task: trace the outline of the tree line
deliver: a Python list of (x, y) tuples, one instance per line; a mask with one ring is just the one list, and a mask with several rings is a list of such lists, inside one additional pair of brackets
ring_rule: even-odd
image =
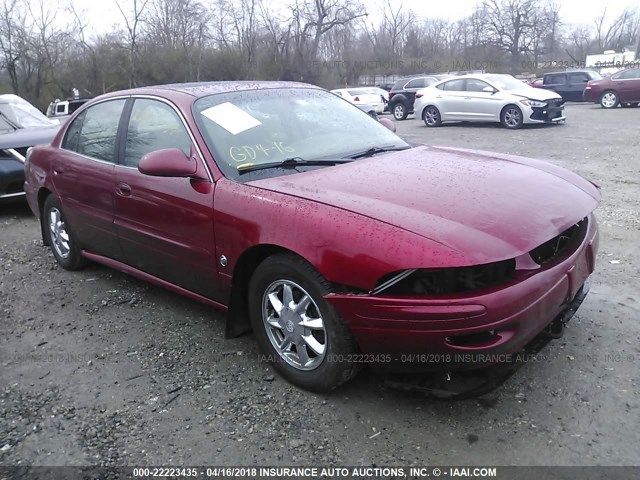
[(420, 17), (397, 1), (381, 0), (375, 5), (357, 0), (292, 0), (276, 9), (266, 0), (111, 0), (122, 21), (112, 32), (95, 34), (72, 4), (65, 8), (54, 7), (46, 0), (2, 0), (0, 11), (0, 91), (18, 94), (42, 108), (54, 98), (68, 97), (75, 86), (85, 97), (134, 86), (193, 81), (252, 79), (304, 81), (331, 88), (356, 83), (361, 75), (391, 75), (485, 68), (492, 71), (519, 73), (536, 70), (540, 62), (582, 65), (587, 54), (632, 47), (638, 50), (640, 41), (640, 9), (627, 8), (621, 12), (611, 12), (603, 7), (590, 24), (574, 25), (565, 23), (562, 6), (552, 0), (480, 0), (467, 16), (454, 22), (442, 19)]

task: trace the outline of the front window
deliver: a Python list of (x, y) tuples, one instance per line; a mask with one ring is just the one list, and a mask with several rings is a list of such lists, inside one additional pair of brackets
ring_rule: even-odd
[(140, 159), (148, 153), (158, 150), (172, 148), (177, 148), (183, 151), (186, 155), (190, 155), (191, 141), (184, 125), (176, 112), (168, 105), (159, 101), (148, 99), (136, 99), (132, 109), (128, 127), (123, 161), (124, 165), (137, 168)]
[(501, 90), (516, 90), (526, 88), (527, 86), (525, 83), (509, 75), (490, 75), (485, 78), (496, 87)]
[[(253, 90), (211, 95), (197, 100), (193, 105), (194, 116), (208, 147), (220, 168), (229, 178), (247, 180), (253, 176), (241, 176), (239, 171), (249, 166), (282, 162), (288, 159), (306, 160), (343, 159), (374, 147), (382, 147), (391, 149), (408, 148), (407, 144), (392, 132), (357, 107), (324, 90), (307, 88)], [(259, 170), (261, 176), (283, 175), (282, 169)]]

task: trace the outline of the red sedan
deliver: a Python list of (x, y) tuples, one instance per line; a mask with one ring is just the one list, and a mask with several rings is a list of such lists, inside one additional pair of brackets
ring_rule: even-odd
[(638, 106), (640, 103), (640, 68), (630, 68), (616, 73), (608, 77), (587, 82), (583, 95), (583, 100), (589, 102), (599, 104), (605, 109), (615, 108), (619, 105), (626, 106)]
[(320, 88), (294, 83), (236, 82), (158, 86), (113, 93), (94, 99), (78, 110), (50, 145), (34, 148), (27, 157), (25, 190), (32, 210), (40, 219), (44, 240), (63, 269), (80, 269), (87, 260), (98, 262), (227, 311), (227, 333), (234, 336), (252, 329), (266, 356), (284, 377), (302, 387), (319, 391), (332, 389), (351, 378), (364, 361), (391, 368), (478, 368), (517, 351), (540, 334), (557, 335), (586, 294), (596, 255), (599, 234), (593, 212), (601, 197), (595, 185), (568, 171), (545, 162), (501, 154), (424, 146), (412, 147), (355, 106)]

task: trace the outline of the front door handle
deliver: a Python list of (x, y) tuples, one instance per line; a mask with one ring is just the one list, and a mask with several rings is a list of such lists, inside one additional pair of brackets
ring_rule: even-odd
[(124, 183), (120, 183), (116, 186), (115, 190), (116, 194), (123, 197), (127, 197), (131, 196), (132, 191), (130, 186), (128, 184)]

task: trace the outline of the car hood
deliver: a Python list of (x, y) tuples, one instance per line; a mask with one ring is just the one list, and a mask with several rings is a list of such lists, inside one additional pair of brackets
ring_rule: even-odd
[(12, 132), (4, 133), (0, 134), (0, 149), (17, 148), (21, 148), (51, 143), (60, 128), (60, 125), (43, 128), (29, 128), (19, 129)]
[(542, 88), (527, 87), (520, 89), (506, 91), (506, 93), (535, 100), (542, 101), (554, 99), (559, 99), (563, 98), (560, 95), (553, 91)]
[(253, 186), (314, 201), (362, 215), (415, 233), (466, 255), (478, 263), (488, 263), (522, 255), (557, 235), (586, 216), (596, 208), (601, 194), (593, 184), (575, 174), (546, 162), (508, 155), (449, 148), (420, 146), (405, 151), (390, 153), (346, 164), (296, 174), (248, 182)]

